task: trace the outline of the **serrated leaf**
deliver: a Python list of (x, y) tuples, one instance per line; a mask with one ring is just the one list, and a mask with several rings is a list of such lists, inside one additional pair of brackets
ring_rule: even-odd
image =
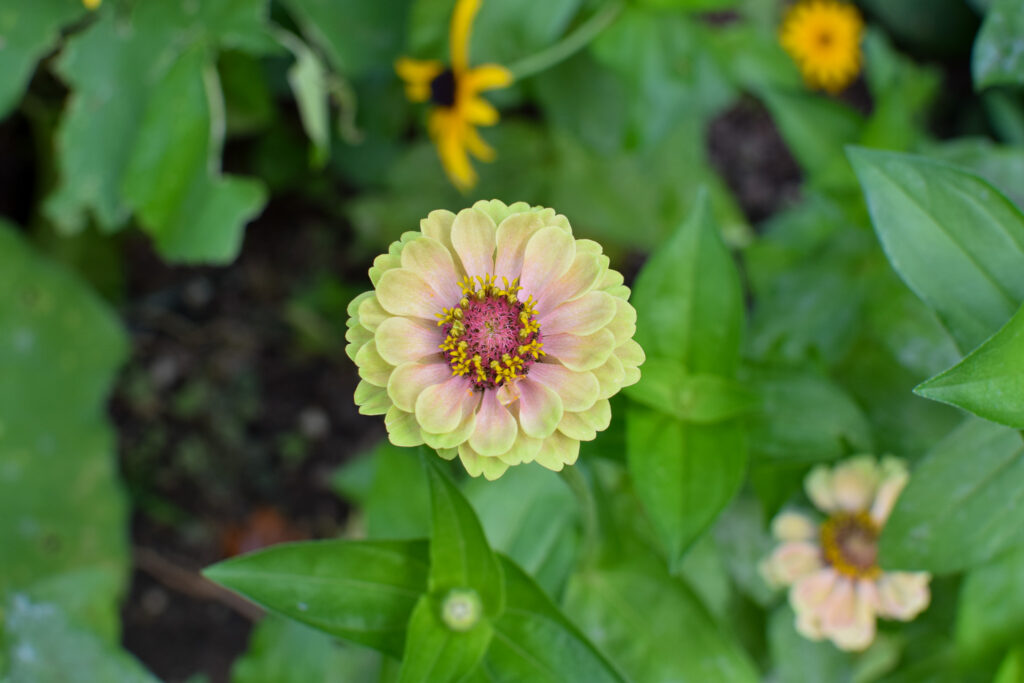
[(998, 85), (1024, 85), (1024, 15), (1018, 0), (994, 0), (985, 17), (984, 22), (975, 40), (972, 57), (972, 73), (976, 90)]
[(915, 156), (853, 148), (848, 153), (863, 187), (876, 232), (894, 269), (913, 291), (936, 312), (963, 350), (974, 348), (1002, 326), (1015, 312), (1024, 298), (1024, 217), (1015, 206), (987, 182), (974, 175), (948, 165)]
[(36, 0), (31, 2), (7, 3), (0, 17), (0, 73), (4, 74), (0, 81), (0, 120), (4, 119), (21, 97), (39, 59), (52, 49), (59, 39), (61, 28), (87, 13), (80, 2), (68, 2), (64, 0)]
[(428, 549), (425, 541), (318, 541), (280, 545), (221, 562), (206, 569), (204, 575), (267, 608), (335, 636), (351, 640), (399, 657), (403, 651), (406, 625), (416, 603), (427, 587)]
[(971, 417), (932, 448), (913, 470), (908, 484), (900, 496), (880, 538), (878, 559), (884, 569), (924, 570), (939, 574), (955, 572), (984, 563), (1006, 549), (1024, 542), (1024, 443), (1019, 432)]
[(434, 456), (422, 456), (426, 467), (431, 497), (430, 590), (433, 595), (441, 597), (451, 589), (471, 588), (479, 595), (485, 614), (494, 619), (505, 607), (504, 581), (496, 555), (491, 549), (478, 519), (469, 503), (434, 461)]
[(1024, 309), (1021, 309), (1001, 330), (952, 368), (924, 382), (914, 392), (928, 398), (960, 407), (988, 420), (1020, 429), (1024, 428), (1024, 326)]
[(586, 681), (590, 683), (624, 683), (624, 679), (616, 669), (551, 601), (537, 585), (515, 564), (503, 556), (499, 556), (506, 581), (508, 607), (499, 619), (494, 622), (494, 636), (482, 666), (484, 672), (480, 679), (501, 683), (528, 681), (532, 683), (564, 683), (568, 681)]
[(718, 626), (690, 588), (680, 580), (671, 576), (663, 566), (653, 562), (641, 562), (635, 558), (609, 567), (586, 570), (574, 576), (567, 590), (566, 611), (576, 622), (631, 680), (649, 683), (704, 683), (708, 681), (752, 682), (759, 680), (756, 668), (739, 645)]
[[(14, 231), (0, 220), (0, 315), (0, 498), (5, 511), (0, 519), (0, 595), (32, 585), (47, 586), (41, 597), (59, 601), (65, 609), (106, 637), (115, 638), (118, 631), (116, 605), (127, 570), (126, 533), (126, 505), (117, 480), (114, 436), (105, 416), (105, 398), (128, 349), (124, 334), (112, 311), (74, 276), (36, 256)], [(81, 575), (76, 588), (56, 585), (70, 573)]]

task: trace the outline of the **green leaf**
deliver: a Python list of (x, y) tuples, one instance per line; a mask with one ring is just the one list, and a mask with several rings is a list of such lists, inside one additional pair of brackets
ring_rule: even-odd
[(341, 496), (357, 502), (365, 519), (367, 537), (375, 539), (404, 539), (426, 537), (430, 534), (430, 495), (422, 464), (415, 450), (395, 446), (384, 439), (370, 452), (348, 462), (339, 469), (334, 478), (334, 488)]
[[(58, 602), (81, 621), (113, 641), (118, 634), (117, 601), (127, 572), (126, 505), (117, 478), (114, 435), (106, 418), (105, 401), (116, 372), (125, 357), (128, 344), (115, 314), (77, 278), (36, 256), (15, 232), (0, 220), (0, 347), (0, 498), (6, 511), (0, 518), (0, 594), (47, 582), (45, 600)], [(65, 584), (69, 571), (79, 575), (74, 585)]]
[(663, 358), (676, 361), (692, 373), (707, 373), (730, 377), (737, 370), (744, 313), (743, 294), (737, 269), (718, 232), (706, 192), (701, 195), (691, 216), (662, 247), (655, 251), (637, 277), (633, 291), (632, 301), (638, 316), (636, 339), (644, 348), (648, 358)]
[(1024, 191), (1017, 179), (1024, 176), (1024, 146), (1000, 145), (986, 138), (959, 138), (928, 147), (928, 156), (960, 166), (979, 175), (998, 189), (1015, 202), (1018, 208), (1024, 208)]
[(395, 656), (402, 656), (406, 625), (416, 603), (427, 587), (428, 549), (424, 541), (317, 541), (279, 545), (222, 562), (205, 569), (204, 575), (267, 608), (330, 634), (369, 646)]
[(1024, 15), (1017, 0), (995, 0), (985, 16), (984, 22), (975, 40), (972, 57), (972, 73), (976, 91), (995, 85), (1024, 85), (1024, 37)]
[(749, 422), (751, 453), (760, 460), (784, 463), (807, 463), (832, 460), (853, 452), (872, 452), (873, 444), (870, 425), (860, 408), (842, 388), (826, 378), (812, 373), (768, 368), (751, 368), (746, 379), (760, 399), (759, 409), (753, 413)]
[(645, 369), (640, 382), (626, 389), (626, 394), (639, 403), (674, 416), (684, 421), (703, 424), (720, 422), (749, 412), (756, 403), (756, 396), (735, 380), (712, 374), (688, 374), (683, 366), (670, 359), (652, 358), (645, 362)]
[(441, 605), (433, 595), (423, 595), (414, 609), (409, 621), (405, 651), (399, 677), (400, 683), (444, 683), (462, 681), (475, 670), (486, 652), (492, 636), (493, 630), (489, 621), (482, 619), (471, 629), (463, 632), (454, 631), (444, 624), (440, 616)]
[(883, 568), (929, 571), (938, 574), (954, 572), (986, 562), (1005, 549), (1024, 542), (1024, 443), (1019, 432), (971, 417), (936, 445), (915, 468), (884, 529), (879, 542), (879, 559)]
[(962, 349), (974, 348), (1008, 320), (1024, 298), (1024, 218), (1014, 205), (983, 179), (950, 166), (919, 157), (854, 148), (848, 152), (864, 191), (877, 234), (894, 269), (918, 296), (938, 314)]
[(1017, 547), (988, 564), (975, 568), (966, 574), (960, 590), (956, 626), (956, 638), (958, 650), (964, 656), (974, 659), (989, 657), (1024, 639), (1024, 585), (1020, 582), (1024, 572), (1024, 548)]
[(999, 669), (993, 683), (1020, 683), (1024, 682), (1024, 647), (1016, 647), (1008, 652)]
[(339, 683), (356, 680), (354, 671), (345, 670), (349, 663), (345, 655), (355, 647), (343, 647), (334, 638), (295, 621), (274, 615), (268, 615), (256, 627), (250, 637), (249, 650), (232, 665), (232, 683)]
[(155, 679), (128, 653), (105, 641), (95, 633), (79, 628), (57, 604), (35, 601), (21, 594), (15, 594), (4, 609), (4, 634), (0, 642), (8, 645), (9, 669), (3, 681), (42, 683), (93, 683), (97, 681), (116, 681), (120, 683), (157, 683)]
[(747, 460), (747, 441), (745, 432), (739, 425), (731, 423), (704, 425), (685, 423), (668, 415), (645, 408), (631, 406), (627, 416), (627, 463), (639, 497), (648, 513), (666, 551), (670, 565), (677, 566), (688, 548), (711, 524), (736, 493), (742, 483)]
[(578, 521), (579, 509), (572, 493), (560, 475), (541, 467), (513, 467), (494, 482), (479, 478), (469, 479), (463, 487), (464, 493), (474, 507), (491, 546), (509, 557), (527, 572), (551, 595), (559, 595), (574, 562), (579, 544)]
[(608, 567), (586, 570), (573, 577), (567, 590), (566, 611), (574, 620), (631, 680), (649, 683), (704, 683), (708, 681), (752, 682), (759, 680), (757, 670), (739, 645), (724, 633), (684, 581), (671, 577), (661, 563), (631, 559)]
[(915, 392), (927, 398), (957, 406), (986, 419), (1020, 429), (1024, 428), (1024, 366), (1021, 361), (1024, 356), (1024, 309), (1021, 309), (1001, 330), (952, 368), (926, 381), (915, 388)]
[[(638, 316), (636, 340), (644, 347), (650, 363), (666, 358), (694, 374), (712, 374), (731, 379), (737, 370), (744, 311), (741, 287), (736, 267), (717, 230), (705, 192), (698, 201), (698, 208), (663, 248), (656, 251), (636, 279), (633, 300)], [(691, 424), (649, 409), (632, 407), (627, 418), (627, 462), (639, 496), (652, 519), (673, 565), (734, 495), (742, 480), (747, 458), (745, 434), (739, 425), (729, 422), (707, 425)]]
[(499, 563), (470, 504), (435, 462), (433, 456), (422, 456), (426, 468), (431, 497), (430, 590), (435, 597), (441, 597), (450, 590), (469, 588), (476, 591), (483, 605), (485, 614), (494, 619), (505, 607), (504, 581)]
[(0, 120), (4, 119), (19, 100), (39, 60), (52, 50), (59, 39), (61, 28), (84, 15), (86, 11), (80, 2), (68, 2), (64, 0), (40, 0), (32, 2), (8, 3), (0, 17), (0, 71), (4, 76), (0, 80)]
[(516, 565), (505, 557), (500, 557), (506, 582), (508, 608), (494, 624), (494, 636), (483, 663), (485, 675), (482, 679), (500, 683), (527, 681), (534, 683), (564, 683), (568, 681), (584, 681), (588, 683), (625, 682), (616, 669), (551, 601), (537, 585)]
[(330, 135), (327, 72), (322, 62), (315, 52), (294, 34), (282, 29), (274, 32), (278, 39), (294, 56), (296, 61), (287, 74), (288, 82), (294, 94), (303, 126), (313, 145), (311, 161), (313, 165), (319, 167), (326, 163), (330, 153)]
[(795, 629), (795, 616), (793, 610), (786, 605), (773, 610), (769, 618), (768, 637), (774, 668), (775, 679), (780, 683), (818, 683), (826, 681), (830, 683), (850, 683), (852, 679), (852, 669), (851, 656), (835, 647), (830, 641), (814, 642), (799, 634)]
[(167, 259), (226, 262), (238, 253), (243, 225), (257, 213), (265, 201), (262, 185), (253, 180), (222, 176), (218, 170), (224, 125), (224, 103), (213, 60), (217, 46), (257, 49), (268, 43), (264, 29), (265, 0), (210, 0), (194, 12), (180, 3), (144, 3), (135, 6), (127, 18), (108, 12), (86, 30), (69, 40), (56, 68), (73, 92), (57, 133), (60, 182), (43, 209), (64, 233), (82, 231), (90, 212), (105, 231), (121, 229), (134, 210)]

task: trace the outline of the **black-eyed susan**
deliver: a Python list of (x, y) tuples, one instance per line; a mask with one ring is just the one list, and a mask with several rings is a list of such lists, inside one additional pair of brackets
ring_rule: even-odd
[(840, 92), (853, 82), (859, 74), (861, 66), (861, 42), (863, 31), (863, 21), (857, 9), (851, 4), (834, 0), (801, 0), (787, 10), (780, 29), (780, 42), (797, 64), (808, 87), (823, 89), (830, 93)]
[(509, 70), (497, 64), (484, 64), (473, 68), (469, 67), (469, 51), (472, 25), (481, 0), (457, 0), (451, 19), (449, 41), (450, 65), (434, 60), (424, 61), (401, 57), (395, 64), (396, 72), (403, 79), (408, 99), (413, 102), (430, 102), (434, 105), (429, 115), (428, 130), (437, 148), (443, 166), (452, 183), (464, 192), (476, 184), (477, 176), (469, 158), (469, 154), (483, 161), (492, 161), (495, 156), (494, 150), (481, 139), (476, 127), (494, 125), (499, 119), (498, 111), (479, 94), (484, 91), (508, 86), (514, 78)]

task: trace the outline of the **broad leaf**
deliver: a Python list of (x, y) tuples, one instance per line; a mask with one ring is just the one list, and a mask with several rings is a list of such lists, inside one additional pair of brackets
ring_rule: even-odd
[(430, 487), (432, 519), (431, 526), (429, 588), (434, 596), (440, 598), (451, 589), (473, 589), (479, 596), (485, 612), (491, 619), (500, 614), (505, 605), (504, 581), (497, 557), (491, 549), (479, 521), (467, 500), (435, 462), (436, 458), (428, 455), (423, 458)]
[(626, 389), (626, 394), (635, 401), (688, 422), (701, 423), (714, 423), (733, 418), (748, 412), (756, 405), (756, 395), (734, 380), (714, 374), (689, 374), (678, 362), (660, 358), (652, 358), (645, 362), (643, 377), (640, 382)]
[[(320, 683), (344, 683), (351, 680), (358, 680), (350, 666), (349, 650), (356, 651), (355, 646), (344, 646), (333, 638), (296, 621), (268, 614), (254, 629), (250, 638), (248, 651), (236, 661), (232, 668), (232, 683), (306, 683), (313, 681)], [(362, 650), (365, 659), (378, 656), (370, 650)]]
[(975, 40), (972, 57), (972, 71), (975, 88), (979, 90), (996, 85), (1024, 85), (1024, 49), (1021, 42), (1024, 31), (1024, 17), (1019, 0), (994, 0), (986, 15), (984, 23)]
[(1013, 545), (1024, 543), (1024, 443), (1019, 432), (973, 418), (964, 422), (933, 448), (916, 466), (883, 531), (879, 544), (880, 562), (883, 568), (930, 571), (937, 574), (954, 572), (981, 564)]
[(1018, 547), (1003, 555), (990, 563), (976, 568), (967, 573), (960, 590), (957, 614), (956, 637), (958, 648), (964, 655), (977, 658), (990, 656), (1012, 644), (1019, 643), (1024, 639), (1024, 584), (1020, 581), (1024, 573), (1024, 548)]
[(917, 387), (915, 392), (928, 398), (958, 406), (986, 419), (1020, 429), (1024, 427), (1024, 339), (1024, 309), (1021, 309), (998, 333), (972, 352), (954, 367), (928, 380)]
[(424, 594), (413, 610), (408, 627), (406, 642), (399, 678), (400, 683), (454, 683), (463, 680), (474, 671), (486, 652), (493, 633), (491, 623), (484, 618), (472, 628), (463, 632), (452, 630), (442, 622), (440, 615), (441, 604), (435, 596)]
[(983, 179), (948, 165), (915, 156), (853, 148), (848, 152), (865, 193), (875, 229), (894, 269), (916, 294), (937, 313), (963, 350), (974, 348), (1006, 322), (1024, 299), (1024, 218), (1014, 205)]
[[(105, 416), (105, 397), (127, 350), (124, 334), (112, 311), (78, 280), (60, 268), (37, 257), (13, 230), (0, 221), (0, 338), (0, 505), (5, 511), (0, 518), (0, 595), (32, 584), (48, 583), (46, 600), (56, 602), (112, 641), (118, 634), (116, 603), (127, 571), (126, 534), (126, 505), (117, 480), (114, 436)], [(69, 571), (79, 578), (68, 584)]]
[(428, 549), (424, 541), (318, 541), (279, 545), (222, 562), (206, 569), (206, 576), (269, 609), (304, 623), (332, 635), (354, 641), (396, 656), (402, 656), (406, 625), (416, 603), (427, 587)]
[(852, 664), (850, 655), (840, 650), (828, 641), (814, 642), (799, 634), (795, 629), (795, 614), (788, 605), (776, 609), (769, 615), (768, 640), (774, 666), (774, 679), (782, 683), (850, 683), (852, 679)]
[(482, 666), (483, 674), (479, 679), (501, 683), (528, 681), (535, 683), (564, 683), (568, 681), (585, 681), (589, 683), (624, 683), (625, 679), (620, 674), (526, 574), (507, 558), (501, 557), (502, 567), (505, 576), (508, 606), (500, 618), (494, 622), (494, 635)]
[(586, 570), (573, 577), (567, 592), (566, 611), (576, 622), (631, 680), (649, 683), (704, 683), (708, 681), (752, 682), (759, 680), (756, 668), (739, 645), (725, 634), (690, 589), (680, 580), (669, 575), (662, 564), (634, 560), (608, 567)]

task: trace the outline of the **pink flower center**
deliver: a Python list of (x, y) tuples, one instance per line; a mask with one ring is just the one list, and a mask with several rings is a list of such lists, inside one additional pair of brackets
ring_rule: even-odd
[(453, 375), (466, 376), (476, 390), (492, 388), (514, 381), (527, 374), (530, 367), (544, 353), (534, 300), (519, 301), (517, 294), (520, 289), (517, 279), (510, 282), (503, 277), (503, 286), (497, 286), (495, 275), (466, 277), (461, 284), (462, 298), (453, 308), (446, 308), (439, 315), (439, 324), (446, 336), (440, 348), (451, 367)]
[(841, 573), (856, 578), (871, 578), (877, 575), (880, 571), (877, 565), (877, 545), (879, 530), (867, 512), (849, 513), (844, 512), (835, 514), (824, 523), (821, 530), (821, 539), (825, 560)]

